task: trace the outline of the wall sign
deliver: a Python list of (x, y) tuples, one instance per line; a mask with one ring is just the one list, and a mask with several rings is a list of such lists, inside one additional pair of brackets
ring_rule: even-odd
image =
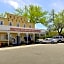
[(30, 29), (18, 28), (10, 28), (10, 31), (14, 31), (23, 32), (41, 32), (41, 30), (34, 29)]

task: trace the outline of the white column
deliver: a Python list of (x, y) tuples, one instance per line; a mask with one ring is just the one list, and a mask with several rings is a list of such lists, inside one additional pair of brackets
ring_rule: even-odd
[(20, 33), (18, 31), (18, 36), (20, 36)]
[(9, 37), (10, 33), (8, 31), (8, 47), (9, 45)]
[(27, 45), (28, 43), (28, 33), (26, 33), (27, 37)]
[(39, 34), (39, 39), (40, 37), (40, 32)]
[[(20, 32), (18, 32), (18, 36), (20, 37)], [(21, 41), (20, 39), (19, 43), (19, 45)]]
[(46, 37), (46, 32), (45, 34), (45, 39)]
[(35, 43), (35, 33), (33, 33), (33, 39)]

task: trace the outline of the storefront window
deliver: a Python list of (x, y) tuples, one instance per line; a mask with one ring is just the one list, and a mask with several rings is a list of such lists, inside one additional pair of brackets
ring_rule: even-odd
[(10, 20), (9, 25), (10, 26), (12, 26), (12, 22)]
[(17, 27), (21, 26), (19, 25), (21, 24), (17, 23)]
[(3, 21), (0, 21), (0, 25), (3, 25)]
[(5, 38), (6, 39), (8, 39), (8, 35), (6, 33)]
[(26, 27), (25, 23), (24, 25), (24, 29)]
[(32, 28), (31, 24), (29, 27), (30, 28)]

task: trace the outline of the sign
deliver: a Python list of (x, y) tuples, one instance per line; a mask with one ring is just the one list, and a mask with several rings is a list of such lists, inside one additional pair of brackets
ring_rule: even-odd
[(10, 28), (10, 31), (14, 31), (23, 32), (41, 32), (41, 30), (34, 29), (30, 29), (18, 28)]

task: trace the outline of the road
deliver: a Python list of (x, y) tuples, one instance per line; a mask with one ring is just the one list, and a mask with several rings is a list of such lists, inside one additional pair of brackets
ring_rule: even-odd
[(7, 48), (0, 48), (0, 64), (64, 64), (64, 44), (39, 44), (37, 45), (29, 45), (25, 46), (13, 47), (9, 48), (11, 47)]

